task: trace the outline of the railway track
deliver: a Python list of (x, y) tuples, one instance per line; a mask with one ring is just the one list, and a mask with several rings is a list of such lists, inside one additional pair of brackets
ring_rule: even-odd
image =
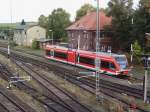
[(6, 106), (7, 110), (9, 110), (9, 112), (37, 112), (25, 103), (23, 102), (15, 96), (2, 87), (0, 87), (0, 97), (2, 103), (3, 101), (3, 105)]
[(4, 106), (2, 102), (0, 102), (0, 110), (3, 112), (9, 112), (9, 110)]
[(37, 70), (33, 70), (35, 69), (31, 64), (27, 64), (23, 62), (19, 63), (16, 63), (20, 66), (29, 74), (37, 81), (43, 86), (48, 90), (46, 91), (48, 91), (54, 95), (61, 98), (61, 100), (59, 101), (61, 101), (70, 107), (76, 112), (90, 112), (92, 111), (85, 106), (75, 99), (72, 97), (75, 97), (68, 94), (68, 93), (61, 89), (57, 86), (54, 84), (49, 80), (42, 74), (39, 74)]
[[(111, 85), (113, 84), (108, 82), (106, 83), (104, 80), (103, 83), (100, 85), (104, 84), (103, 85), (107, 86), (105, 85), (110, 85), (104, 88), (108, 90), (106, 91), (117, 91), (116, 94), (119, 90), (121, 92), (119, 93), (124, 93), (126, 89), (126, 91), (130, 93), (127, 94), (130, 94), (132, 97), (134, 94), (137, 98), (139, 97), (140, 99), (141, 95), (141, 90), (138, 90), (136, 91), (135, 89), (133, 92), (133, 88), (130, 88), (130, 90), (129, 89), (129, 87), (127, 87), (123, 88), (123, 85), (119, 85), (118, 88), (119, 88), (118, 91), (115, 87), (118, 86), (116, 85), (112, 88), (114, 88), (116, 89), (112, 89)], [(47, 69), (51, 71), (53, 71), (60, 75), (61, 74), (63, 75), (62, 77), (64, 78), (64, 75), (66, 76), (68, 74), (70, 74), (70, 72), (67, 73), (66, 71), (68, 70), (64, 69), (58, 69), (58, 65), (56, 70), (56, 67), (41, 63), (39, 60), (39, 62), (36, 60), (32, 59), (32, 64), (33, 63), (38, 66), (41, 65), (41, 67)], [(82, 79), (82, 81), (80, 80), (78, 81), (80, 82), (78, 82), (80, 86), (84, 84), (82, 83), (86, 83), (84, 86), (86, 85), (87, 88), (89, 88), (89, 86), (87, 86), (87, 84), (91, 86), (92, 89), (90, 90), (93, 91), (95, 86), (94, 87), (94, 82), (92, 81), (91, 80), (82, 82), (83, 80), (84, 80), (86, 79)], [(27, 63), (31, 62), (31, 60), (30, 59), (25, 59), (25, 57), (20, 57), (21, 62), (22, 61), (26, 61), (25, 60), (27, 61)], [(75, 78), (74, 79), (78, 79), (76, 78), (78, 77), (76, 72), (75, 74), (72, 70), (71, 73), (72, 74), (74, 75), (71, 75)], [(69, 78), (71, 77), (67, 78), (67, 80), (73, 80), (73, 79), (73, 78)], [(109, 93), (102, 91), (106, 94), (107, 94)], [(135, 94), (136, 93), (140, 95), (135, 95)], [(115, 97), (113, 95), (109, 95), (111, 96)], [(123, 89), (123, 92), (120, 90)], [(89, 84), (92, 82), (93, 84)], [(18, 59), (20, 58), (18, 57), (17, 57)], [(66, 73), (64, 74), (61, 73)], [(140, 92), (136, 92), (138, 91), (139, 91)], [(126, 101), (121, 101), (124, 102)], [(71, 81), (73, 82), (75, 81)], [(102, 82), (101, 80), (100, 82)], [(142, 111), (144, 111), (143, 109)], [(132, 89), (132, 92), (131, 90)]]
[(7, 112), (36, 112), (36, 111), (25, 103), (23, 102), (14, 95), (12, 94), (7, 90), (1, 86), (0, 87), (0, 100), (1, 104), (0, 102), (1, 108), (2, 106), (4, 110), (5, 109)]
[[(71, 106), (67, 104), (58, 97), (59, 96), (54, 95), (54, 92), (53, 94), (49, 93), (46, 97), (46, 95), (43, 95), (39, 98), (36, 96), (38, 91), (34, 89), (29, 85), (28, 85), (23, 82), (24, 83), (17, 83), (14, 85), (18, 87), (18, 88), (26, 90), (27, 93), (30, 94), (30, 95), (41, 103), (47, 106), (49, 110), (52, 110), (49, 112), (91, 112), (88, 108), (84, 107), (85, 109), (86, 110), (81, 109), (83, 110), (79, 110), (82, 108), (78, 106), (78, 108), (77, 107), (77, 105), (76, 107), (74, 102), (74, 105), (73, 103), (71, 108)], [(4, 66), (3, 69), (4, 67), (6, 71), (5, 72), (4, 71), (5, 75), (3, 73), (3, 77), (5, 80), (9, 80), (10, 76), (11, 77), (13, 76), (9, 73), (9, 69), (8, 71)], [(70, 100), (68, 100), (66, 101), (69, 103), (72, 103), (68, 101)], [(76, 105), (78, 104), (80, 104), (78, 101)], [(74, 110), (75, 107), (77, 108), (77, 109)], [(43, 97), (44, 97), (46, 98), (43, 99)], [(49, 91), (51, 91), (50, 89)], [(81, 106), (83, 106), (82, 104)], [(53, 89), (54, 91), (54, 88)], [(42, 100), (41, 98), (42, 97)]]
[[(134, 96), (135, 98), (137, 94), (137, 98), (143, 99), (141, 98), (143, 98), (142, 95), (143, 97), (143, 92), (142, 88), (140, 89), (135, 88), (127, 86), (125, 86), (121, 84), (109, 82), (109, 81), (101, 79), (100, 83), (103, 85), (107, 85), (109, 87), (113, 87), (115, 92), (117, 89), (121, 92), (119, 93), (124, 93), (129, 95), (130, 96), (136, 95)], [(62, 77), (67, 76), (70, 78), (75, 79), (77, 79), (77, 77), (81, 77), (81, 75), (76, 72), (70, 71), (60, 67), (60, 68), (57, 66), (51, 65), (53, 66), (40, 62), (39, 62), (36, 60), (30, 60), (29, 62), (29, 58), (27, 62), (30, 63), (32, 61), (35, 65), (40, 66), (43, 68), (46, 68), (51, 71), (54, 71), (56, 74), (61, 73), (60, 75), (62, 75)], [(95, 80), (94, 80), (90, 78), (82, 78), (78, 81), (84, 81), (82, 82), (86, 83), (86, 85), (93, 87), (95, 90), (94, 86), (95, 88)], [(21, 56), (20, 59), (20, 60), (24, 61), (26, 60), (24, 57), (24, 60)], [(148, 96), (150, 99), (150, 92), (148, 92)], [(63, 74), (64, 73), (66, 74)]]
[[(3, 87), (1, 85), (0, 88), (0, 100), (1, 104), (0, 102), (0, 107), (2, 107), (5, 111), (1, 111), (3, 112), (7, 111), (5, 112), (36, 112), (33, 108), (28, 105), (20, 100), (20, 99), (13, 94), (12, 95), (11, 91), (9, 91)], [(6, 73), (8, 72), (6, 68), (1, 64), (0, 65), (0, 77), (1, 77), (6, 80), (7, 78), (9, 82), (8, 76), (9, 77), (8, 73), (7, 75)], [(5, 77), (4, 75), (5, 73)]]
[[(60, 69), (56, 69), (58, 70), (53, 70), (54, 73), (57, 74), (61, 75), (62, 78), (64, 78), (64, 74), (61, 73), (65, 73), (65, 76), (69, 78), (66, 79), (69, 81), (77, 85), (78, 85), (87, 91), (92, 92), (90, 93), (95, 94), (95, 83), (94, 81), (90, 79), (87, 82), (87, 80), (83, 78), (82, 80), (78, 80), (78, 81), (76, 80), (79, 75), (72, 73), (71, 76), (69, 71), (67, 74), (66, 70)], [(102, 80), (102, 81), (99, 82), (102, 82), (103, 81), (104, 82), (100, 84), (102, 89), (100, 89), (102, 93), (103, 93), (116, 99), (122, 102), (127, 105), (131, 105), (128, 101), (121, 99), (121, 95), (118, 95), (119, 92), (121, 94), (124, 93), (125, 89), (124, 91), (125, 88), (120, 87), (123, 89), (117, 88), (119, 89), (115, 88), (116, 84), (115, 86), (111, 85), (113, 83), (107, 82), (108, 83), (106, 86), (106, 82)], [(131, 90), (130, 91), (128, 94), (132, 95), (130, 96), (135, 96), (137, 98), (143, 98), (139, 95), (138, 94), (140, 93), (135, 94), (135, 91), (133, 90), (134, 93), (130, 94)], [(141, 108), (139, 108), (139, 110), (144, 111), (146, 112), (147, 111)], [(52, 68), (48, 68), (51, 69), (50, 71), (50, 73), (54, 67), (55, 68), (57, 68), (53, 66), (53, 68)], [(30, 68), (32, 68), (31, 65)], [(129, 91), (129, 90), (130, 89), (126, 90)], [(68, 73), (68, 76), (67, 75)]]

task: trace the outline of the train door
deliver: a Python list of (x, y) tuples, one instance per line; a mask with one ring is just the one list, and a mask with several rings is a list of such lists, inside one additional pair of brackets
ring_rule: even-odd
[(51, 49), (50, 54), (53, 58), (54, 56), (54, 49)]
[(52, 51), (49, 50), (45, 50), (45, 55), (50, 57), (51, 56), (50, 52)]
[(73, 63), (75, 63), (75, 52), (70, 50), (68, 50), (68, 62)]

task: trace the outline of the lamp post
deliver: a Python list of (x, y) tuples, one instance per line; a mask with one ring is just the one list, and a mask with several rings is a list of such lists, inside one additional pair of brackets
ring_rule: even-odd
[[(8, 41), (8, 59), (10, 56), (10, 39), (11, 33), (11, 29), (9, 29), (8, 34), (9, 32)], [(12, 26), (12, 0), (10, 0), (10, 22)]]
[(10, 37), (8, 37), (8, 60), (10, 56)]
[(51, 33), (52, 44), (53, 46), (53, 30), (49, 30)]

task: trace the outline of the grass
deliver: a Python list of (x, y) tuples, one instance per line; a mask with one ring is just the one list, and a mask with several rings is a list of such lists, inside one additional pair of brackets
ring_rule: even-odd
[[(24, 102), (31, 106), (33, 108), (38, 112), (45, 112), (45, 108), (40, 103), (34, 99), (28, 94), (23, 90), (20, 90), (14, 86), (12, 86), (11, 92)], [(14, 72), (12, 73), (19, 74), (19, 76), (29, 76), (19, 68), (9, 60), (3, 56), (1, 54), (0, 56), (0, 62), (8, 66), (11, 70), (12, 71)], [(8, 85), (8, 82), (2, 79), (0, 79), (0, 84), (5, 87), (9, 86)], [(30, 82), (26, 82), (32, 85), (34, 82), (36, 86), (38, 84), (36, 83), (32, 80)], [(38, 90), (41, 90), (39, 86)]]
[[(133, 67), (133, 68), (130, 72), (134, 77), (143, 78), (143, 77), (145, 73), (145, 71), (144, 67), (136, 66), (137, 67)], [(148, 70), (148, 75), (150, 78), (150, 67)]]
[(81, 102), (86, 105), (90, 108), (95, 112), (123, 112), (122, 107), (122, 105), (121, 105), (114, 99), (105, 100), (103, 103), (103, 104), (96, 101), (95, 95), (90, 94), (79, 87), (71, 83), (70, 83), (64, 79), (61, 78), (54, 74), (53, 73), (52, 71), (51, 73), (49, 72), (43, 71), (42, 69), (40, 70), (39, 68), (39, 72), (42, 73), (47, 76), (49, 80), (50, 80), (57, 85), (58, 85), (62, 88), (70, 93), (75, 96), (74, 98), (79, 100)]
[(19, 50), (23, 52), (24, 51), (28, 53), (30, 53), (42, 56), (44, 55), (44, 50), (42, 49), (38, 49), (34, 50), (36, 49), (31, 49), (30, 47), (18, 46), (12, 48), (15, 50)]
[[(118, 101), (113, 100), (105, 102), (105, 103), (106, 104), (102, 105), (95, 101), (95, 96), (91, 95), (84, 91), (80, 88), (68, 82), (63, 79), (58, 77), (52, 73), (47, 72), (47, 75), (49, 78), (51, 80), (56, 84), (60, 86), (62, 88), (70, 92), (77, 97), (74, 97), (78, 99), (81, 101), (81, 102), (87, 105), (94, 110), (95, 110), (95, 112), (103, 111), (106, 112), (106, 110), (109, 111), (113, 112), (113, 111), (115, 112), (117, 110), (121, 110), (117, 112), (124, 112), (121, 109), (121, 107), (119, 103), (116, 102)], [(14, 49), (20, 50), (31, 53), (41, 55), (43, 56), (44, 52), (44, 50), (34, 50), (30, 48), (18, 46), (14, 47)], [(142, 77), (144, 74), (144, 68), (141, 67), (143, 66), (137, 66), (133, 68), (131, 72), (134, 76)], [(36, 81), (32, 80), (32, 81), (28, 83), (30, 84), (35, 88), (42, 93), (43, 91), (39, 85), (38, 85)], [(148, 75), (150, 75), (150, 69), (148, 72)], [(41, 70), (41, 71), (46, 73), (46, 71)], [(149, 108), (149, 104), (148, 106), (145, 106)], [(126, 98), (129, 99), (129, 98), (130, 97)], [(18, 71), (17, 69), (16, 71)], [(107, 108), (104, 108), (105, 107)]]

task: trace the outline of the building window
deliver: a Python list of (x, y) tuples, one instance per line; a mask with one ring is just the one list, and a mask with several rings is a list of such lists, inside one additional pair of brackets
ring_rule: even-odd
[(74, 33), (72, 31), (71, 35), (72, 39), (74, 37)]
[(103, 32), (101, 32), (100, 35), (101, 38), (104, 38), (105, 37), (105, 33)]

